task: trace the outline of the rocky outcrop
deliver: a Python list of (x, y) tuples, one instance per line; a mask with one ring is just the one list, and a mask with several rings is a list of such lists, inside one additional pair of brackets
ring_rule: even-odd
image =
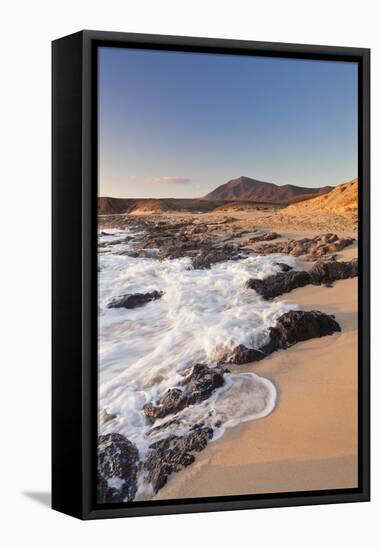
[(99, 248), (108, 248), (113, 246), (123, 244), (121, 245), (127, 244), (133, 239), (131, 236), (127, 236), (116, 240), (111, 241), (107, 241), (98, 245)]
[(254, 349), (239, 345), (230, 353), (225, 356), (220, 362), (225, 363), (242, 364), (255, 361), (259, 361), (276, 351), (289, 348), (299, 342), (330, 335), (336, 332), (340, 332), (341, 328), (333, 315), (329, 315), (316, 310), (312, 311), (300, 311), (294, 310), (286, 313), (279, 317), (274, 326), (268, 329), (268, 338), (267, 343), (258, 349)]
[(293, 310), (284, 314), (278, 318), (275, 326), (269, 328), (269, 336), (267, 344), (261, 347), (260, 351), (266, 355), (270, 354), (281, 349), (286, 349), (292, 346), (296, 343), (333, 334), (335, 332), (340, 332), (341, 328), (333, 315), (329, 315), (316, 310), (310, 311), (301, 311)]
[(239, 252), (238, 247), (231, 245), (224, 245), (221, 247), (207, 247), (200, 250), (192, 259), (192, 264), (194, 269), (209, 269), (213, 264), (229, 260), (235, 260), (241, 258), (241, 254)]
[(274, 298), (297, 288), (311, 284), (311, 277), (309, 272), (303, 271), (290, 271), (286, 272), (283, 272), (270, 276), (265, 279), (249, 279), (246, 284), (247, 288), (255, 290), (259, 294), (266, 300)]
[(258, 234), (257, 235), (251, 238), (250, 238), (248, 242), (253, 244), (254, 243), (258, 242), (269, 241), (279, 238), (280, 236), (278, 233), (274, 232), (268, 232), (264, 233)]
[(255, 244), (249, 249), (256, 254), (272, 254), (280, 253), (295, 256), (297, 257), (307, 255), (309, 259), (315, 260), (329, 254), (342, 250), (354, 242), (354, 238), (339, 238), (337, 234), (328, 233), (310, 238), (293, 239), (274, 243), (270, 242), (264, 242)]
[(276, 265), (282, 270), (280, 271), (286, 272), (290, 271), (294, 268), (293, 267), (285, 263), (281, 262), (276, 262)]
[(330, 286), (332, 282), (339, 280), (356, 277), (358, 274), (358, 259), (344, 262), (334, 261), (327, 262), (323, 261), (318, 261), (310, 271), (295, 271), (283, 272), (270, 276), (265, 279), (249, 279), (246, 284), (247, 288), (255, 290), (259, 294), (265, 299), (272, 299), (297, 288), (311, 284), (316, 285), (324, 284)]
[(310, 272), (312, 284), (320, 285), (321, 284), (329, 284), (335, 281), (340, 280), (357, 277), (358, 275), (358, 259), (353, 259), (355, 260), (342, 262), (336, 261), (324, 262), (326, 261), (317, 261)]
[(122, 308), (133, 309), (137, 307), (141, 307), (147, 303), (158, 299), (162, 297), (163, 292), (153, 291), (148, 293), (144, 293), (126, 294), (114, 299), (108, 304), (108, 308)]
[(196, 364), (189, 375), (185, 378), (180, 387), (170, 388), (156, 404), (152, 403), (147, 403), (144, 407), (144, 415), (152, 422), (159, 418), (163, 418), (170, 414), (175, 414), (190, 405), (202, 402), (210, 397), (215, 390), (224, 385), (224, 374), (226, 370), (220, 367), (211, 368), (202, 364)]
[(172, 473), (177, 472), (193, 463), (195, 459), (193, 452), (198, 452), (203, 450), (213, 435), (212, 428), (201, 425), (195, 425), (186, 436), (172, 436), (160, 440), (156, 442), (149, 447), (149, 453), (145, 462), (144, 467), (147, 473), (147, 481), (152, 484), (153, 489), (155, 493), (166, 484), (168, 478)]
[[(244, 231), (236, 224), (234, 218), (226, 217), (219, 220), (210, 220), (203, 222), (191, 220), (174, 222), (165, 220), (157, 220), (142, 217), (137, 219), (126, 218), (119, 221), (119, 225), (127, 227), (134, 233), (130, 247), (124, 250), (117, 250), (116, 254), (134, 257), (144, 257), (155, 258), (159, 260), (174, 259), (185, 257), (190, 258), (194, 269), (209, 269), (213, 264), (229, 260), (235, 260), (246, 256), (248, 252), (244, 247), (245, 243), (239, 242), (229, 242), (240, 238), (245, 233), (251, 231)], [(121, 245), (121, 240), (109, 244), (105, 243), (100, 246), (108, 247), (116, 243)], [(125, 238), (122, 242), (127, 243)]]
[(97, 493), (98, 503), (119, 503), (125, 501), (133, 501), (137, 490), (137, 474), (139, 467), (139, 454), (137, 448), (126, 438), (120, 434), (116, 433), (105, 434), (98, 437), (98, 480)]
[(241, 343), (240, 345), (236, 346), (232, 351), (226, 354), (221, 358), (220, 363), (228, 363), (235, 364), (239, 365), (262, 360), (266, 357), (266, 354), (261, 351), (257, 349), (247, 347)]

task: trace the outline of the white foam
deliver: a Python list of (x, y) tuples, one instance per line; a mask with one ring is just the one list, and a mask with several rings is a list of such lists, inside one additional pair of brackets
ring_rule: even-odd
[[(100, 416), (99, 427), (100, 433), (118, 432), (124, 435), (137, 445), (142, 456), (153, 441), (163, 436), (166, 432), (148, 436), (146, 432), (151, 428), (143, 415), (143, 406), (148, 402), (159, 399), (167, 389), (178, 385), (183, 378), (183, 370), (199, 362), (213, 365), (221, 354), (239, 344), (255, 347), (261, 346), (267, 338), (267, 330), (283, 312), (297, 307), (277, 300), (266, 301), (253, 291), (246, 288), (245, 283), (251, 277), (264, 278), (279, 271), (277, 261), (295, 266), (295, 259), (286, 255), (253, 256), (237, 261), (228, 261), (216, 264), (207, 270), (192, 270), (189, 258), (159, 261), (149, 258), (134, 258), (120, 254), (130, 244), (117, 244), (108, 248), (100, 249), (99, 260), (101, 271), (99, 275), (99, 411), (107, 410), (107, 414)], [(205, 421), (216, 427), (215, 437), (220, 437), (226, 429), (244, 421), (260, 418), (270, 413), (275, 406), (276, 390), (271, 381), (252, 373), (226, 374), (226, 383), (205, 402), (187, 408), (177, 415), (180, 424), (166, 428), (169, 433), (183, 433), (196, 422)], [(112, 299), (126, 293), (149, 292), (155, 290), (164, 291), (162, 298), (135, 309), (110, 309), (106, 307)], [(131, 235), (129, 231), (114, 230), (113, 235), (100, 237), (102, 243)], [(167, 418), (156, 422), (154, 426), (167, 422)]]

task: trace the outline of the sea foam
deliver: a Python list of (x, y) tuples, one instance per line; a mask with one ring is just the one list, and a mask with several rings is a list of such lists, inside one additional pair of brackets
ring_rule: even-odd
[[(182, 435), (196, 423), (203, 422), (214, 427), (214, 439), (220, 437), (225, 430), (240, 423), (268, 415), (275, 406), (277, 392), (272, 382), (254, 373), (229, 373), (225, 375), (226, 383), (204, 402), (188, 407), (175, 415), (178, 422), (148, 435), (151, 426), (144, 416), (143, 408), (146, 403), (158, 400), (167, 389), (177, 386), (183, 379), (183, 373), (196, 363), (215, 365), (218, 357), (238, 344), (259, 348), (268, 338), (268, 327), (273, 325), (278, 317), (296, 306), (279, 301), (266, 301), (244, 285), (249, 278), (264, 278), (279, 272), (278, 261), (295, 266), (295, 258), (283, 255), (253, 256), (235, 261), (227, 261), (213, 265), (210, 269), (194, 270), (188, 258), (160, 261), (156, 259), (122, 255), (132, 245), (119, 240), (132, 236), (129, 230), (106, 230), (106, 234), (100, 232), (98, 301), (99, 329), (98, 347), (99, 393), (99, 433), (117, 432), (124, 435), (137, 446), (143, 459), (152, 442), (171, 434)], [(149, 292), (154, 290), (163, 291), (162, 298), (135, 309), (108, 309), (108, 304), (114, 298), (126, 293)], [(154, 427), (165, 424), (170, 416), (155, 422)]]

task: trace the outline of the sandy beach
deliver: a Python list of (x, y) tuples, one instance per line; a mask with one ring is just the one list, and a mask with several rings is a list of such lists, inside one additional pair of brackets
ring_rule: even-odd
[[(280, 295), (270, 303), (280, 302), (304, 311), (317, 310), (335, 317), (341, 328), (341, 332), (297, 343), (291, 347), (278, 351), (258, 362), (226, 365), (233, 374), (254, 373), (273, 383), (277, 392), (276, 406), (269, 415), (257, 420), (243, 422), (233, 428), (228, 428), (221, 438), (208, 442), (199, 453), (195, 449), (193, 463), (174, 470), (154, 496), (141, 493), (136, 500), (151, 498), (156, 500), (349, 488), (356, 487), (358, 482), (357, 443), (357, 277), (334, 281), (331, 285), (307, 285)], [(356, 238), (354, 213), (337, 214), (332, 212), (324, 212), (319, 215), (271, 210), (256, 212), (215, 212), (199, 215), (184, 212), (142, 215), (110, 216), (100, 219), (105, 228), (136, 223), (143, 227), (146, 219), (165, 226), (165, 239), (171, 239), (171, 227), (201, 227), (201, 231), (192, 233), (191, 239), (201, 239), (210, 233), (216, 242), (223, 243), (225, 239), (237, 246), (244, 246), (255, 254), (255, 236), (270, 234), (274, 230), (273, 242), (280, 246), (288, 242), (300, 242), (305, 239), (314, 239), (319, 235), (336, 233), (342, 239)], [(322, 253), (321, 259), (349, 262), (358, 256), (357, 243), (353, 239), (353, 244), (345, 245), (334, 254)], [(306, 271), (312, 270), (316, 258), (306, 254), (296, 258), (297, 270)], [(153, 241), (147, 241), (147, 248), (162, 245), (159, 231)]]
[[(287, 350), (278, 352), (261, 362), (233, 368), (233, 372), (254, 372), (270, 379), (278, 389), (278, 399), (276, 407), (269, 417), (246, 423), (229, 430), (220, 440), (210, 443), (204, 451), (198, 454), (194, 464), (171, 477), (168, 483), (154, 498), (163, 499), (295, 491), (353, 487), (357, 485), (357, 278), (335, 282), (332, 288), (313, 286), (298, 289), (279, 298), (307, 310), (317, 309), (335, 315), (342, 328), (342, 333), (301, 343)], [(346, 249), (339, 254), (339, 259), (347, 260), (357, 256), (356, 245)]]

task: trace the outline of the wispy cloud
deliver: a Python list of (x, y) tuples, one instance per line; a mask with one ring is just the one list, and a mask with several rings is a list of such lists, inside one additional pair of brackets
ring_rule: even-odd
[(191, 183), (192, 179), (184, 177), (179, 177), (167, 176), (165, 177), (153, 178), (145, 180), (145, 183), (152, 184), (184, 184)]

